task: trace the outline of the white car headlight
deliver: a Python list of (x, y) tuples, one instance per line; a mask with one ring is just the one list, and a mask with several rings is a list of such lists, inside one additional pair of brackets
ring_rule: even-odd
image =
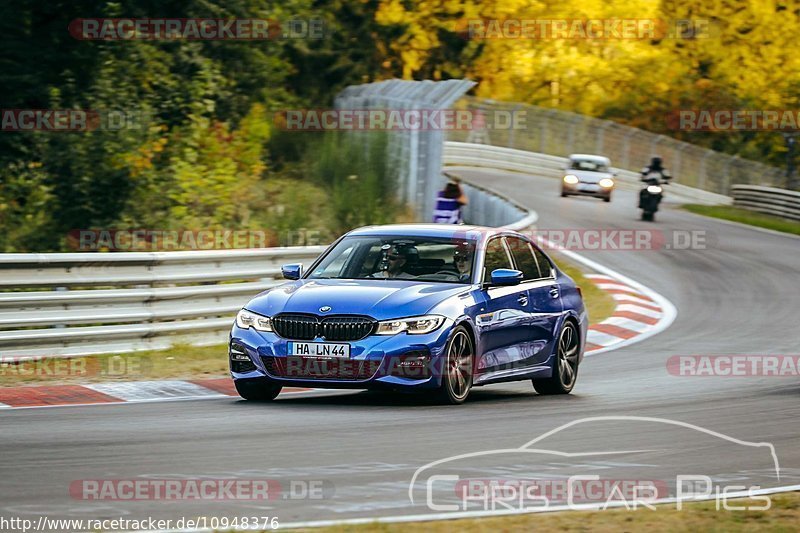
[(404, 331), (410, 334), (424, 334), (432, 332), (439, 328), (444, 323), (445, 317), (436, 315), (421, 316), (399, 319), (383, 321), (379, 322), (376, 335), (393, 335)]
[(610, 188), (614, 186), (614, 182), (612, 179), (608, 178), (604, 178), (600, 180), (599, 181), (599, 185), (604, 188)]
[(647, 187), (647, 191), (652, 194), (658, 194), (662, 192), (662, 188), (660, 186), (656, 185), (651, 185)]
[(578, 177), (574, 175), (570, 174), (564, 176), (563, 181), (568, 184), (577, 184), (579, 181)]
[(258, 331), (272, 332), (271, 318), (269, 317), (254, 313), (245, 309), (241, 309), (237, 314), (236, 319), (236, 323), (239, 328), (246, 329), (252, 328)]

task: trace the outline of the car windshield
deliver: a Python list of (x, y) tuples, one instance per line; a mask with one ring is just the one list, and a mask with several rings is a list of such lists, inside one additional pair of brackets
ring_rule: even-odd
[(448, 238), (380, 236), (353, 236), (342, 239), (308, 275), (307, 279), (401, 279), (453, 283), (470, 283), (475, 253), (475, 241)]
[(605, 164), (599, 161), (591, 160), (573, 160), (571, 165), (571, 169), (575, 170), (579, 170), (599, 172), (607, 172), (609, 168)]

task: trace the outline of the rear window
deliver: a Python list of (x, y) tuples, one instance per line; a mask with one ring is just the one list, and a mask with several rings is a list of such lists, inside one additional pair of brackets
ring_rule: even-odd
[(536, 258), (535, 258), (531, 247), (529, 243), (522, 239), (514, 237), (508, 237), (507, 242), (512, 254), (517, 269), (523, 272), (524, 280), (535, 280), (541, 277)]

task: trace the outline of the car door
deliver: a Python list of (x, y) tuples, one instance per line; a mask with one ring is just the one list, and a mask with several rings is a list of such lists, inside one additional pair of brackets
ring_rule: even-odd
[(504, 237), (494, 237), (487, 243), (484, 256), (484, 266), (482, 275), (484, 304), (481, 313), (477, 316), (476, 324), (480, 331), (481, 344), (480, 349), (481, 356), (478, 362), (477, 370), (481, 373), (503, 370), (514, 371), (522, 361), (531, 357), (531, 344), (534, 339), (530, 326), (530, 305), (528, 291), (523, 285), (505, 286), (493, 286), (489, 285), (492, 271), (499, 268), (514, 268), (514, 264), (507, 246)]
[(552, 346), (553, 330), (556, 325), (561, 312), (560, 298), (556, 290), (551, 294), (552, 284), (550, 279), (551, 275), (551, 270), (548, 263), (542, 271), (539, 266), (534, 249), (528, 241), (518, 237), (510, 236), (505, 239), (513, 260), (515, 269), (523, 272), (523, 281), (519, 286), (527, 296), (527, 305), (522, 308), (526, 312), (525, 325), (529, 329), (527, 342), (520, 346), (519, 354), (521, 358), (518, 365), (524, 367), (532, 366), (545, 362)]
[(535, 326), (534, 332), (537, 337), (537, 346), (543, 346), (537, 352), (534, 363), (544, 363), (549, 355), (553, 350), (558, 334), (557, 330), (563, 311), (563, 302), (559, 285), (556, 279), (555, 268), (549, 258), (535, 245), (526, 241), (527, 248), (533, 255), (539, 271), (539, 278), (525, 283), (528, 292), (531, 309), (532, 322)]

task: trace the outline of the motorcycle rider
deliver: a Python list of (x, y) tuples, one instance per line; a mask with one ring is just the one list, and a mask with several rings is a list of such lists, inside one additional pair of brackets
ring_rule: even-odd
[(652, 185), (659, 185), (663, 183), (666, 183), (672, 178), (668, 171), (663, 165), (662, 158), (659, 156), (653, 156), (649, 165), (644, 167), (641, 172), (641, 176), (640, 180), (645, 183), (645, 187), (640, 191), (639, 208), (643, 208), (643, 201), (647, 194), (647, 186)]

